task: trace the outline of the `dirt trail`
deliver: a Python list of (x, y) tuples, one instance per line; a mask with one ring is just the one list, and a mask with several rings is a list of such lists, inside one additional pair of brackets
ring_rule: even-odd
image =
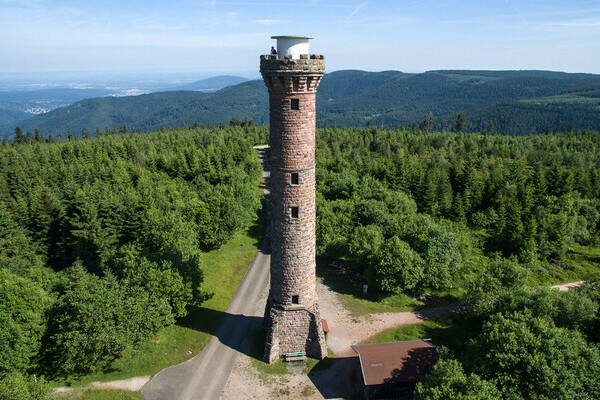
[(559, 285), (555, 285), (550, 288), (555, 289), (557, 289), (561, 291), (567, 291), (573, 289), (577, 289), (582, 286), (585, 282), (586, 281), (579, 281), (575, 282), (572, 282)]
[(320, 283), (317, 288), (322, 317), (327, 320), (330, 330), (327, 340), (327, 344), (337, 357), (344, 357), (356, 355), (349, 346), (363, 342), (369, 338), (388, 329), (395, 327), (420, 323), (426, 320), (431, 320), (453, 315), (462, 312), (465, 308), (457, 303), (414, 312), (397, 312), (379, 313), (361, 317), (352, 317), (348, 311), (341, 305), (332, 289)]
[(150, 380), (151, 376), (149, 375), (147, 376), (134, 377), (128, 379), (111, 381), (107, 382), (93, 382), (83, 388), (58, 387), (54, 389), (54, 393), (69, 393), (78, 391), (86, 388), (101, 389), (107, 389), (129, 391), (135, 392), (140, 391), (145, 384)]
[(90, 387), (98, 389), (115, 389), (127, 391), (140, 391), (145, 384), (150, 380), (151, 376), (150, 375), (146, 376), (136, 377), (130, 379), (113, 381), (101, 383), (102, 382), (91, 382)]

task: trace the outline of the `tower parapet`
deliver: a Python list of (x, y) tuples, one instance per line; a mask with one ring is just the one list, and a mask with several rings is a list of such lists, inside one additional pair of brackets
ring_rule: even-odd
[(261, 56), (260, 70), (269, 92), (316, 92), (319, 83), (325, 71), (325, 60), (323, 55), (314, 55), (302, 54), (299, 59), (293, 59), (291, 55), (287, 55), (282, 58), (278, 58), (278, 55), (265, 55)]
[(265, 315), (267, 334), (265, 346), (265, 361), (272, 362), (287, 355), (300, 355), (323, 359), (326, 355), (325, 340), (316, 296), (316, 259), (315, 162), (316, 89), (325, 71), (325, 61), (322, 55), (308, 55), (308, 37), (277, 37), (279, 54), (263, 55), (260, 59), (260, 70), (269, 91), (270, 117), (271, 191), (270, 223), (271, 239), (271, 284)]

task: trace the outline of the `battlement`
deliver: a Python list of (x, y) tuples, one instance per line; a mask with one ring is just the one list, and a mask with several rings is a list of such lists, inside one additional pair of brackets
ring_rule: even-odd
[(266, 85), (270, 92), (292, 93), (295, 92), (315, 92), (323, 74), (325, 73), (325, 60), (323, 55), (315, 55), (301, 54), (299, 59), (294, 59), (289, 55), (283, 56), (279, 55), (262, 55), (260, 59), (260, 70)]
[(325, 59), (323, 55), (315, 55), (301, 54), (299, 59), (293, 59), (291, 55), (273, 55), (269, 54), (260, 56), (260, 67), (261, 73), (297, 73), (320, 74), (325, 74)]

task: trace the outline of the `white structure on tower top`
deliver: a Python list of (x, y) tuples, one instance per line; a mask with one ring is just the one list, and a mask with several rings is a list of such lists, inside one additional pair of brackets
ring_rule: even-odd
[(277, 51), (278, 55), (282, 58), (286, 55), (291, 55), (292, 59), (299, 59), (301, 54), (309, 54), (309, 47), (308, 40), (313, 39), (313, 37), (309, 36), (272, 36), (271, 38), (277, 40)]

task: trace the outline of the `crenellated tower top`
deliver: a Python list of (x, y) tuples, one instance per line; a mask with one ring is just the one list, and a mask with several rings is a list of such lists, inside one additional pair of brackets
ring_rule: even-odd
[(301, 54), (299, 59), (293, 59), (289, 54), (280, 59), (277, 55), (262, 55), (260, 61), (260, 70), (264, 81), (270, 92), (315, 92), (320, 81), (325, 71), (325, 60), (323, 55), (315, 55)]
[(262, 55), (260, 59), (260, 70), (269, 92), (291, 93), (298, 92), (315, 92), (320, 81), (325, 71), (325, 60), (323, 55), (309, 55), (309, 51), (308, 40), (313, 38), (309, 36), (273, 36), (272, 38), (277, 40), (277, 54)]

